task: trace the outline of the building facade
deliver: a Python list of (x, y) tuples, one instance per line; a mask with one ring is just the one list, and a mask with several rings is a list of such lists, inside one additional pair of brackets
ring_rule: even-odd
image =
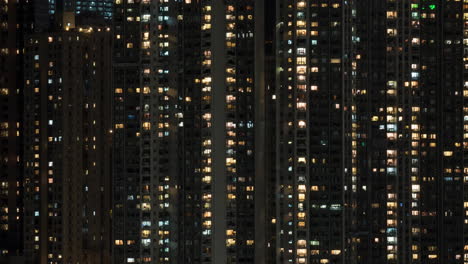
[(113, 211), (114, 263), (253, 263), (258, 252), (264, 252), (263, 243), (256, 244), (256, 240), (265, 240), (263, 221), (255, 220), (266, 216), (261, 203), (257, 203), (255, 190), (264, 188), (260, 176), (264, 173), (263, 140), (264, 120), (263, 45), (263, 31), (264, 24), (257, 12), (262, 12), (263, 1), (239, 1), (116, 1), (114, 12), (114, 147), (113, 151), (114, 177), (114, 206)]
[(347, 157), (350, 153), (346, 143), (347, 123), (347, 104), (349, 81), (349, 67), (348, 56), (350, 51), (346, 40), (350, 35), (351, 20), (347, 17), (351, 10), (351, 2), (331, 1), (324, 3), (313, 1), (278, 1), (277, 82), (276, 81), (277, 111), (277, 187), (275, 191), (278, 198), (276, 214), (271, 219), (278, 225), (276, 237), (276, 263), (345, 263), (343, 259), (345, 244), (345, 225), (344, 195), (347, 172)]
[(111, 35), (107, 29), (89, 29), (77, 31), (33, 34), (27, 36), (25, 42), (24, 139), (24, 253), (26, 263), (110, 263), (110, 219), (111, 215), (110, 198), (110, 161), (112, 132), (110, 100), (111, 74), (110, 69), (111, 53), (108, 47), (111, 45)]
[(23, 103), (22, 96), (23, 91), (22, 70), (23, 56), (22, 52), (23, 35), (27, 30), (24, 26), (25, 19), (22, 13), (26, 5), (12, 1), (0, 1), (0, 8), (0, 131), (0, 263), (13, 263), (21, 260), (17, 257), (22, 255), (23, 228), (22, 175), (22, 107)]
[(464, 155), (465, 151), (465, 77), (466, 43), (465, 38), (466, 8), (462, 1), (281, 1), (277, 2), (278, 13), (277, 82), (277, 142), (279, 149), (277, 153), (279, 191), (279, 203), (275, 220), (277, 224), (277, 263), (466, 263), (466, 175)]
[[(465, 5), (460, 1), (388, 1), (365, 6), (356, 3), (358, 25), (356, 51), (357, 86), (353, 97), (356, 116), (356, 136), (352, 139), (357, 161), (353, 164), (358, 180), (355, 201), (358, 209), (355, 214), (357, 226), (351, 236), (355, 240), (356, 258), (365, 261), (378, 258), (389, 263), (466, 263), (466, 205), (464, 148), (466, 150), (464, 121), (466, 113), (464, 100), (466, 87), (464, 74), (465, 68)], [(372, 24), (379, 25), (377, 31)]]
[[(0, 263), (14, 263), (300, 263), (386, 263), (405, 264), (468, 263), (468, 192), (464, 189), (468, 178), (465, 155), (468, 144), (467, 71), (468, 11), (466, 0), (317, 1), (313, 0), (212, 0), (0, 1)], [(95, 27), (112, 24), (112, 29)]]

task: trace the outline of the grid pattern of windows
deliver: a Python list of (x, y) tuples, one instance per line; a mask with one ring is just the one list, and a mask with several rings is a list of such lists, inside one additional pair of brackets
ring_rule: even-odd
[(275, 223), (280, 237), (278, 260), (296, 263), (363, 263), (367, 262), (392, 263), (466, 263), (465, 217), (464, 165), (464, 147), (465, 131), (462, 118), (465, 114), (464, 95), (464, 24), (466, 19), (464, 1), (394, 1), (280, 1), (278, 45), (277, 105), (278, 153), (279, 169), (277, 176), (281, 190)]
[[(23, 216), (23, 206), (21, 198), (23, 194), (22, 185), (22, 175), (21, 173), (22, 161), (21, 157), (22, 153), (22, 118), (21, 113), (23, 85), (22, 84), (22, 71), (21, 66), (23, 57), (22, 54), (22, 34), (26, 32), (22, 24), (23, 19), (20, 15), (23, 5), (12, 1), (0, 1), (0, 115), (0, 262), (7, 262), (11, 259), (22, 254)], [(16, 27), (17, 23), (21, 26)]]
[(110, 153), (110, 104), (110, 52), (107, 48), (110, 43), (110, 33), (105, 30), (94, 29), (94, 33), (69, 32), (27, 35), (25, 42), (24, 95), (25, 108), (24, 115), (24, 209), (25, 225), (24, 244), (25, 258), (27, 262), (39, 261), (43, 263), (79, 262), (108, 263), (110, 258), (110, 250), (108, 242), (110, 238), (110, 164), (107, 158)]
[(115, 124), (114, 143), (114, 249), (116, 262), (201, 263), (228, 262), (253, 262), (255, 241), (254, 215), (255, 153), (254, 140), (255, 136), (254, 41), (254, 0), (246, 0), (215, 3), (211, 1), (139, 1), (124, 0), (115, 2), (114, 9), (114, 120)]

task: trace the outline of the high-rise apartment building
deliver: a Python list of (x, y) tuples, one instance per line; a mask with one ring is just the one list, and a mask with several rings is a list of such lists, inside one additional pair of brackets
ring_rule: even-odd
[[(68, 0), (0, 1), (0, 259), (0, 263), (240, 263), (296, 263), (301, 264), (352, 263), (425, 264), (468, 263), (468, 169), (465, 154), (468, 144), (468, 84), (465, 77), (468, 66), (468, 0), (328, 0), (178, 0)], [(112, 30), (97, 26), (112, 25)]]
[(351, 9), (351, 2), (335, 1), (320, 2), (314, 1), (278, 1), (277, 58), (278, 62), (276, 90), (277, 112), (277, 187), (274, 191), (278, 197), (276, 214), (271, 217), (278, 227), (276, 237), (276, 263), (343, 263), (345, 222), (343, 198), (344, 192), (347, 151), (345, 135), (346, 131), (346, 107), (348, 80), (348, 48), (346, 44), (351, 27), (348, 13)]
[(110, 198), (110, 172), (111, 136), (112, 130), (110, 105), (111, 93), (111, 52), (109, 48), (112, 39), (109, 30), (105, 28), (82, 29), (34, 34), (25, 36), (24, 93), (24, 249), (26, 263), (110, 263), (110, 219), (111, 215)]
[(276, 3), (278, 9), (277, 84), (277, 151), (279, 201), (276, 215), (272, 216), (277, 225), (276, 263), (466, 263), (468, 246), (466, 230), (467, 220), (465, 151), (466, 147), (466, 86), (464, 74), (466, 70), (466, 4), (462, 1), (306, 1), (280, 1)]
[(356, 77), (351, 105), (352, 125), (351, 138), (353, 154), (351, 168), (355, 181), (348, 187), (356, 190), (350, 197), (349, 204), (356, 205), (351, 223), (355, 223), (349, 235), (355, 259), (363, 261), (377, 260), (389, 263), (464, 263), (468, 262), (466, 199), (466, 162), (464, 158), (466, 146), (466, 75), (466, 2), (458, 1), (389, 1), (367, 5), (355, 1), (356, 41), (354, 51)]
[(113, 160), (114, 167), (113, 250), (115, 263), (253, 263), (257, 254), (258, 263), (264, 260), (264, 243), (255, 242), (265, 240), (263, 221), (255, 221), (266, 216), (263, 204), (257, 203), (256, 195), (263, 195), (264, 184), (260, 175), (264, 175), (263, 136), (264, 125), (263, 40), (263, 2), (250, 0), (238, 1), (141, 1), (123, 0), (115, 2), (114, 17), (114, 135)]
[(23, 219), (22, 196), (22, 134), (21, 130), (22, 124), (22, 68), (22, 52), (23, 34), (25, 33), (23, 11), (24, 5), (13, 1), (0, 1), (0, 116), (0, 263), (14, 263), (20, 259), (16, 258), (22, 255)]
[[(109, 89), (111, 55), (109, 51), (111, 38), (88, 33), (70, 33), (81, 39), (74, 46), (52, 41), (62, 37), (56, 20), (55, 11), (48, 11), (48, 4), (55, 1), (0, 1), (0, 106), (1, 110), (0, 119), (0, 263), (24, 263), (25, 247), (28, 263), (57, 263), (73, 255), (74, 259), (85, 260), (91, 258), (100, 259), (100, 255), (104, 256), (102, 261), (107, 263), (110, 257), (109, 246), (110, 235), (109, 210), (110, 197), (109, 182), (102, 182), (106, 188), (97, 192), (97, 181), (110, 181), (110, 165), (103, 156), (110, 154), (109, 149), (103, 150), (104, 120), (110, 121), (109, 95), (104, 95)], [(31, 129), (32, 121), (40, 123), (38, 109), (53, 109), (54, 103), (47, 101), (31, 101), (32, 90), (47, 91), (47, 87), (54, 85), (60, 80), (71, 78), (82, 83), (72, 87), (75, 89), (82, 84), (81, 89), (98, 89), (90, 95), (86, 94), (86, 100), (94, 100), (98, 106), (95, 110), (83, 111), (83, 115), (98, 117), (94, 121), (99, 128), (85, 125), (84, 137), (95, 138), (95, 152), (86, 150), (82, 159), (90, 164), (99, 159), (99, 173), (90, 169), (87, 176), (78, 176), (79, 170), (72, 176), (55, 168), (64, 163), (62, 154), (69, 149), (50, 151), (50, 157), (54, 156), (56, 166), (47, 171), (45, 163), (40, 163), (47, 158), (39, 148), (49, 149), (50, 142), (37, 135), (46, 135), (53, 132), (61, 134), (65, 125), (49, 125), (47, 133), (39, 124), (27, 138), (23, 136), (26, 129)], [(55, 235), (61, 232), (62, 220), (52, 221), (61, 217), (48, 211), (51, 205), (57, 211), (70, 196), (58, 195), (52, 198), (51, 194), (59, 190), (63, 191), (61, 184), (53, 186), (47, 179), (38, 180), (37, 175), (48, 175), (44, 173), (48, 173), (58, 181), (78, 177), (76, 180), (93, 185), (87, 193), (87, 197), (95, 203), (91, 207), (88, 200), (75, 200), (74, 209), (81, 206), (86, 209), (83, 213), (82, 221), (83, 225), (81, 229), (73, 228), (78, 233), (83, 233), (83, 247), (87, 257), (77, 256), (77, 247), (73, 246), (74, 254), (65, 253), (56, 247), (47, 249), (45, 245), (57, 241)], [(83, 74), (83, 67), (93, 61), (102, 63), (96, 67), (95, 73), (89, 72)], [(24, 154), (34, 158), (28, 160), (28, 166), (40, 165), (33, 170), (24, 169)], [(61, 96), (59, 91), (50, 94), (46, 92), (33, 95), (42, 98)], [(63, 73), (69, 66), (79, 70), (75, 75)], [(99, 59), (76, 59), (86, 52)], [(91, 14), (82, 14), (81, 17), (88, 19), (87, 26), (91, 25)], [(49, 57), (48, 61), (34, 61), (35, 57)], [(59, 68), (52, 67), (46, 69), (48, 63), (60, 64)], [(28, 145), (35, 143), (34, 155)], [(29, 117), (27, 127), (23, 122), (25, 116)], [(95, 218), (89, 218), (93, 211), (97, 212)], [(96, 53), (84, 50), (98, 48)], [(24, 94), (25, 83), (30, 90)], [(74, 60), (67, 58), (70, 53), (74, 55)], [(112, 2), (106, 2), (107, 12)], [(56, 233), (46, 234), (54, 228)], [(31, 35), (41, 31), (43, 35)], [(40, 220), (36, 215), (46, 216)], [(78, 48), (75, 53), (69, 48)], [(52, 114), (53, 110), (41, 116)], [(66, 19), (72, 19), (69, 13)], [(28, 111), (23, 111), (28, 104)], [(26, 41), (30, 47), (25, 48)], [(48, 79), (40, 79), (46, 75)], [(110, 123), (104, 125), (109, 128)]]

